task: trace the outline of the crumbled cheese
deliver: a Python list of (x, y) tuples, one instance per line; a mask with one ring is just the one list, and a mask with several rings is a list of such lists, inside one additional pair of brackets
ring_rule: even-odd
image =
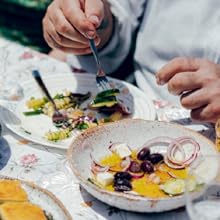
[(129, 146), (125, 143), (121, 143), (116, 146), (115, 147), (115, 153), (119, 155), (119, 157), (123, 159), (124, 158), (131, 155), (132, 153), (128, 147)]
[(114, 175), (108, 172), (102, 172), (104, 173), (100, 172), (102, 173), (98, 173), (96, 177), (97, 182), (103, 186), (104, 186), (104, 187), (109, 185), (113, 183), (114, 177)]

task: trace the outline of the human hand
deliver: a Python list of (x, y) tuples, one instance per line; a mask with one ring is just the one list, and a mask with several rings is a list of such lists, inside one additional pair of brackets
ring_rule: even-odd
[[(76, 55), (80, 55), (87, 54), (91, 52), (88, 41), (88, 38), (93, 38), (97, 46), (102, 43), (103, 44), (107, 41), (109, 37), (105, 35), (111, 35), (112, 28), (111, 27), (112, 23), (112, 19), (110, 11), (106, 2), (101, 0), (54, 0), (48, 8), (45, 16), (43, 20), (43, 27), (44, 37), (48, 44), (52, 48), (61, 50), (65, 52), (72, 53)], [(105, 13), (108, 17), (110, 24), (103, 36), (98, 36), (96, 29), (100, 26), (104, 18)]]
[(219, 65), (207, 60), (196, 58), (183, 58), (179, 57), (172, 60), (160, 70), (156, 75), (157, 84), (161, 85), (168, 84), (168, 89), (171, 94), (178, 95), (180, 96), (180, 101), (183, 107), (191, 110), (191, 117), (196, 120), (202, 121), (211, 122), (215, 123), (220, 116), (220, 65)]

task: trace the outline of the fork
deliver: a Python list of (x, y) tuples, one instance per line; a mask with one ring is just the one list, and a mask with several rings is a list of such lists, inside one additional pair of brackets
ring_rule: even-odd
[(66, 121), (67, 123), (67, 116), (66, 116), (60, 112), (57, 108), (55, 103), (49, 92), (44, 83), (39, 72), (40, 71), (34, 70), (33, 69), (32, 74), (34, 78), (38, 84), (40, 88), (41, 88), (45, 95), (52, 104), (54, 109), (54, 112), (52, 116), (52, 120), (54, 124), (56, 127), (60, 127), (65, 124)]
[(97, 49), (95, 45), (95, 43), (93, 39), (89, 39), (90, 48), (91, 48), (93, 55), (95, 59), (98, 71), (97, 70), (96, 78), (96, 82), (99, 90), (101, 91), (111, 89), (111, 87), (104, 71), (101, 66), (101, 63), (99, 58)]

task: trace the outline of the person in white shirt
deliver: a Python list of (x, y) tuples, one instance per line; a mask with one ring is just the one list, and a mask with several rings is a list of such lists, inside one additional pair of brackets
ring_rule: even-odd
[[(181, 105), (191, 110), (191, 117), (197, 120), (215, 123), (220, 116), (220, 4), (220, 0), (199, 0), (195, 1), (187, 0), (107, 0), (54, 0), (49, 7), (43, 20), (44, 36), (50, 46), (68, 53), (68, 58), (75, 66), (82, 67), (89, 72), (96, 72), (95, 64), (89, 47), (88, 38), (94, 38), (96, 43), (100, 50), (100, 57), (104, 70), (108, 73), (115, 71), (126, 58), (130, 50), (132, 44), (136, 44), (134, 55), (134, 61), (136, 65), (135, 75), (137, 84), (143, 91), (155, 91), (151, 94), (158, 94), (158, 97), (173, 100), (173, 96), (168, 93), (170, 93), (179, 97)], [(168, 89), (160, 86), (158, 85), (167, 85)]]

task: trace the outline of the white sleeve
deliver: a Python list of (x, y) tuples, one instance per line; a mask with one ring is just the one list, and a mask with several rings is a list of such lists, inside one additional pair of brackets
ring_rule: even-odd
[[(102, 65), (106, 73), (112, 73), (120, 66), (127, 56), (130, 50), (132, 43), (133, 35), (135, 31), (139, 24), (139, 19), (142, 14), (144, 10), (144, 6), (147, 0), (140, 0), (136, 1), (132, 0), (109, 0), (110, 6), (111, 6), (111, 10), (115, 18), (114, 21), (114, 31), (110, 41), (99, 53)], [(78, 56), (68, 55), (67, 61), (71, 65), (75, 66), (76, 68), (80, 68), (85, 70), (88, 72), (96, 73), (96, 66), (93, 57), (90, 55), (82, 56)]]

